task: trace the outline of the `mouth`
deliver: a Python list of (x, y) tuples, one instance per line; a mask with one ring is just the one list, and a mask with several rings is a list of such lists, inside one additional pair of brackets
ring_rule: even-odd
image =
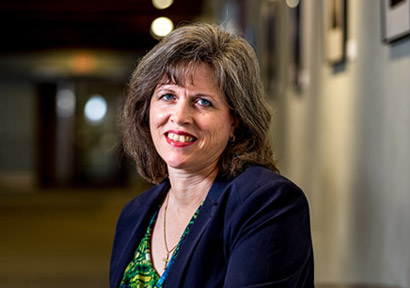
[(169, 132), (165, 134), (167, 138), (176, 142), (181, 142), (186, 143), (193, 142), (197, 139), (194, 137), (189, 135), (183, 134), (178, 134), (171, 132)]
[(166, 139), (170, 144), (178, 146), (184, 145), (188, 145), (193, 143), (198, 139), (193, 136), (189, 134), (178, 132), (180, 133), (172, 132), (166, 132), (165, 135)]

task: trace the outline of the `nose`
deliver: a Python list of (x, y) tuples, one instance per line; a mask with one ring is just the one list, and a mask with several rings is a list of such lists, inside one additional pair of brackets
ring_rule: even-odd
[(179, 101), (174, 107), (171, 117), (171, 121), (174, 122), (179, 125), (184, 125), (191, 124), (192, 122), (192, 108), (189, 104), (188, 101)]

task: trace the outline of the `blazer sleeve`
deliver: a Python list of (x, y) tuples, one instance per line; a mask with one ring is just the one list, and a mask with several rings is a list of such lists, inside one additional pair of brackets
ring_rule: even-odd
[(236, 188), (242, 191), (239, 196), (240, 207), (232, 218), (225, 233), (226, 245), (228, 264), (224, 287), (271, 287), (275, 288), (314, 287), (313, 280), (313, 253), (311, 240), (309, 211), (307, 199), (303, 193), (298, 187), (288, 180), (279, 176), (279, 180), (270, 182), (253, 189), (251, 184), (247, 183)]

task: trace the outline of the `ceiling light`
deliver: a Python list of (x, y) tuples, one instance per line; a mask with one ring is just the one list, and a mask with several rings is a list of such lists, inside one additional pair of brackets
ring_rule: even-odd
[(173, 29), (174, 28), (174, 24), (173, 23), (169, 18), (165, 17), (159, 17), (154, 20), (151, 25), (151, 31), (154, 37), (158, 38), (162, 38), (169, 34)]
[(68, 89), (62, 89), (57, 92), (57, 101), (56, 105), (57, 111), (57, 115), (62, 118), (68, 118), (74, 115), (75, 109), (75, 105), (76, 101), (74, 92), (72, 90)]
[(105, 99), (102, 96), (98, 95), (93, 95), (87, 102), (84, 109), (85, 116), (87, 121), (91, 124), (97, 124), (101, 122), (104, 118), (107, 112), (107, 103)]
[(288, 7), (293, 8), (295, 8), (299, 5), (300, 1), (301, 0), (286, 0), (286, 5), (287, 3)]
[(165, 9), (172, 5), (173, 1), (174, 0), (152, 0), (152, 3), (155, 8), (160, 9), (160, 10)]

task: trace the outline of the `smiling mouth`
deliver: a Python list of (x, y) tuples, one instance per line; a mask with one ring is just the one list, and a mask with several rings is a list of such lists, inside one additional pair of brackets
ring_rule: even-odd
[(180, 135), (170, 132), (166, 134), (166, 136), (167, 138), (176, 142), (186, 143), (190, 143), (195, 141), (197, 139), (191, 136), (185, 135)]

